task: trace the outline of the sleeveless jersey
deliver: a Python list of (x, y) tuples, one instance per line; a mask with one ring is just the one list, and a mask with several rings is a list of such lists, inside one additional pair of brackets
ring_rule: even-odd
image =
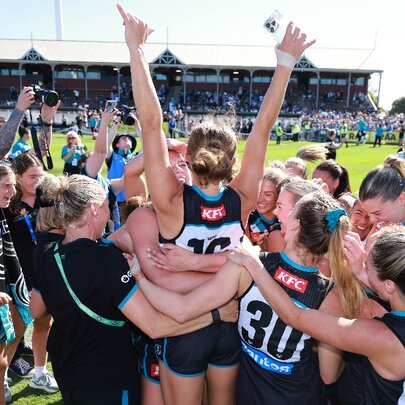
[(250, 232), (251, 240), (254, 244), (256, 242), (260, 235), (266, 231), (270, 233), (274, 230), (280, 230), (281, 225), (276, 216), (273, 220), (268, 220), (261, 214), (256, 210), (255, 210), (250, 213), (248, 220), (248, 228)]
[[(239, 332), (242, 340), (242, 359), (237, 388), (237, 404), (243, 404), (247, 403), (254, 404), (274, 403), (293, 404), (299, 403), (306, 404), (322, 404), (323, 390), (318, 368), (312, 350), (313, 338), (285, 324), (262, 295), (257, 286), (253, 283), (240, 300)], [(287, 293), (298, 307), (318, 309), (328, 293), (328, 281), (320, 277), (317, 269), (299, 265), (290, 260), (284, 253), (268, 253), (263, 255), (261, 259), (266, 269)]]
[[(380, 376), (374, 369), (368, 359), (365, 356), (363, 361), (364, 373), (364, 391), (363, 395), (364, 399), (364, 404), (371, 405), (378, 405), (382, 404), (387, 405), (405, 405), (405, 380), (403, 379), (399, 381), (390, 381)], [(385, 314), (382, 318), (376, 318), (385, 324), (395, 335), (400, 340), (405, 350), (405, 313), (400, 314), (393, 312)]]
[(214, 197), (205, 195), (201, 190), (194, 186), (184, 185), (183, 201), (184, 209), (184, 219), (183, 226), (178, 235), (172, 239), (166, 239), (159, 235), (160, 243), (172, 243), (195, 253), (200, 254), (219, 253), (233, 248), (237, 246), (241, 243), (243, 236), (243, 226), (241, 222), (241, 203), (239, 195), (230, 187), (223, 187), (218, 195)]

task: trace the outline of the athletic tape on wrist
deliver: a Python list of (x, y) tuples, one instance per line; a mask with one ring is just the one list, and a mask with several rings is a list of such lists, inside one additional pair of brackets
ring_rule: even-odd
[(297, 61), (292, 55), (279, 49), (280, 48), (276, 47), (275, 51), (277, 58), (277, 64), (280, 65), (284, 66), (290, 69), (293, 69)]

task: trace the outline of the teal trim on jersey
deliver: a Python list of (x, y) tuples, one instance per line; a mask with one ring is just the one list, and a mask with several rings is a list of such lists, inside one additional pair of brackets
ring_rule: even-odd
[(116, 243), (116, 241), (114, 240), (110, 240), (103, 236), (103, 237), (100, 238), (100, 242), (101, 242), (106, 245), (115, 245)]
[(129, 403), (128, 392), (127, 390), (123, 390), (122, 393), (122, 405), (128, 405)]
[(41, 295), (41, 292), (38, 290), (34, 288), (32, 288), (32, 291), (36, 292), (37, 294)]
[(205, 373), (205, 370), (201, 372), (193, 374), (183, 374), (176, 372), (170, 368), (170, 367), (167, 362), (166, 357), (166, 351), (167, 341), (167, 337), (164, 338), (163, 355), (163, 361), (165, 365), (165, 366), (171, 373), (181, 377), (190, 378), (202, 375)]
[(313, 273), (318, 272), (318, 269), (313, 267), (309, 267), (301, 265), (291, 260), (285, 253), (286, 252), (281, 252), (280, 255), (285, 262), (286, 262), (293, 267), (299, 270), (307, 272), (311, 272)]
[(216, 196), (210, 196), (206, 194), (200, 189), (194, 185), (190, 187), (195, 191), (203, 198), (208, 201), (217, 201), (221, 199), (224, 191), (224, 187), (221, 187), (219, 194)]
[(138, 285), (136, 284), (130, 291), (119, 305), (118, 308), (119, 309), (121, 310), (123, 307), (131, 297), (137, 290), (138, 289)]
[(208, 366), (212, 366), (212, 367), (225, 369), (226, 368), (231, 368), (239, 365), (240, 363), (241, 362), (236, 362), (236, 363), (229, 365), (219, 365), (211, 363), (208, 363)]
[(293, 298), (290, 299), (300, 308), (304, 309), (308, 309), (308, 307), (299, 301)]
[(260, 217), (261, 220), (266, 223), (270, 225), (272, 225), (277, 222), (277, 217), (273, 218), (275, 219), (270, 220), (266, 219), (262, 214), (258, 213)]
[(402, 317), (405, 317), (405, 311), (390, 311), (391, 314)]
[(145, 378), (148, 381), (153, 383), (157, 385), (160, 385), (160, 382), (150, 378), (146, 370), (146, 364), (147, 352), (148, 344), (145, 345), (143, 360), (142, 358), (143, 368), (144, 372), (143, 370), (141, 377)]
[(402, 222), (402, 225), (405, 226), (405, 222)]
[(212, 230), (219, 229), (226, 225), (236, 224), (241, 225), (241, 222), (239, 221), (231, 221), (233, 222), (228, 222), (221, 225), (217, 227), (209, 227), (204, 224), (187, 224), (186, 223), (185, 228), (190, 227), (203, 227), (209, 230)]

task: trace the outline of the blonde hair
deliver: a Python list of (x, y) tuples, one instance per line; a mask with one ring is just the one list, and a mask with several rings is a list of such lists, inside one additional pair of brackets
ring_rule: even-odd
[(69, 137), (70, 137), (74, 136), (77, 141), (77, 145), (81, 145), (82, 144), (81, 139), (77, 132), (73, 130), (71, 130), (67, 132), (66, 137), (66, 145), (69, 145)]
[(300, 148), (296, 154), (296, 157), (312, 163), (318, 161), (318, 160), (325, 161), (328, 153), (329, 152), (327, 148), (326, 147), (322, 145), (317, 144), (315, 145), (308, 145), (301, 148)]
[(49, 184), (47, 191), (47, 195), (54, 201), (57, 214), (64, 230), (72, 224), (76, 224), (80, 225), (86, 209), (92, 204), (96, 204), (101, 206), (106, 198), (105, 192), (100, 183), (95, 180), (83, 175), (72, 175), (68, 177), (62, 176), (58, 177), (59, 182), (56, 181)]
[(344, 253), (343, 237), (351, 228), (349, 217), (345, 215), (340, 216), (334, 229), (331, 232), (328, 227), (328, 222), (326, 218), (329, 212), (333, 210), (341, 209), (340, 204), (331, 196), (322, 191), (317, 191), (305, 196), (297, 203), (297, 208), (296, 217), (299, 221), (301, 230), (297, 239), (298, 244), (306, 248), (309, 252), (318, 257), (327, 253), (331, 272), (330, 285), (336, 283), (341, 303), (346, 317), (353, 318), (359, 316), (362, 302), (364, 296), (362, 287), (352, 274), (349, 264)]
[(291, 157), (284, 164), (286, 169), (290, 168), (296, 168), (298, 173), (300, 177), (305, 178), (307, 177), (306, 167), (306, 163), (305, 162), (302, 158), (298, 157)]

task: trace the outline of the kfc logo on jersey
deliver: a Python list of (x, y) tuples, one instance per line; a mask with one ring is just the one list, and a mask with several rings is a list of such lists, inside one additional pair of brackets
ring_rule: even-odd
[(154, 377), (159, 377), (160, 375), (159, 364), (153, 363), (151, 365), (151, 376)]
[(304, 294), (308, 283), (308, 281), (300, 278), (291, 274), (285, 270), (280, 267), (279, 267), (274, 277), (274, 279), (278, 281), (282, 284), (289, 288)]
[(203, 220), (212, 221), (217, 221), (221, 219), (226, 216), (226, 213), (224, 205), (222, 205), (218, 207), (208, 207), (200, 206), (201, 212), (201, 217)]

